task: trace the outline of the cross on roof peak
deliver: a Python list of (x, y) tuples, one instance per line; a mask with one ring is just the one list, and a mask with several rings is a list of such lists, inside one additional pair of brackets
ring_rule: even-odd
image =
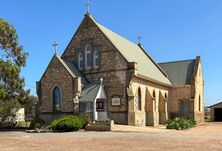
[(86, 4), (85, 5), (87, 8), (87, 13), (90, 13), (90, 5), (91, 5), (89, 0), (88, 0)]
[(58, 43), (55, 41), (52, 46), (54, 47), (55, 53), (56, 55), (57, 53), (57, 51)]
[(139, 44), (141, 44), (141, 40), (142, 38), (140, 34), (138, 37)]

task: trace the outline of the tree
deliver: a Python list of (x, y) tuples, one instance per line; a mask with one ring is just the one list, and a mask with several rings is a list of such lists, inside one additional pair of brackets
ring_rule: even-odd
[(36, 114), (36, 105), (38, 101), (38, 98), (35, 96), (28, 96), (25, 100), (23, 105), (25, 109), (25, 121), (31, 121), (35, 118)]
[(10, 24), (4, 20), (0, 18), (0, 127), (2, 123), (2, 122), (6, 120), (9, 116), (11, 117), (15, 116), (15, 112), (11, 111), (18, 109), (20, 106), (22, 102), (23, 104), (25, 100), (29, 94), (29, 91), (24, 90), (24, 79), (20, 77), (20, 73), (22, 68), (25, 67), (26, 63), (26, 59), (28, 55), (23, 49), (23, 45), (19, 45), (18, 39), (18, 36), (16, 32), (16, 30), (13, 25)]

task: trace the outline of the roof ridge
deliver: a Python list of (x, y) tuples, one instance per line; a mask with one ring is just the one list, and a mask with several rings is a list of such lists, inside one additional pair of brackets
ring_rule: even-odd
[(81, 74), (83, 73), (78, 69), (74, 63), (68, 60), (62, 59), (61, 57), (61, 59), (67, 66), (73, 74), (75, 74), (76, 77), (81, 77), (81, 82), (82, 80), (83, 84), (87, 84), (88, 82), (87, 78), (83, 75), (85, 74)]
[(168, 77), (167, 73), (157, 64), (159, 63), (156, 63), (152, 57), (148, 54), (142, 46), (141, 44), (138, 44), (138, 46), (145, 54), (153, 63), (166, 77)]
[(220, 102), (219, 102), (207, 107), (208, 108), (210, 108), (214, 106), (218, 105), (222, 103), (222, 101)]
[(172, 61), (157, 63), (160, 64), (174, 63), (182, 62), (193, 61), (197, 59), (187, 59), (185, 60), (180, 60), (176, 61)]
[[(81, 25), (83, 25), (85, 19), (90, 19), (94, 25), (98, 27), (98, 28), (110, 42), (119, 52), (122, 56), (127, 62), (137, 62), (138, 64), (138, 69), (137, 67), (138, 73), (138, 75), (143, 75), (150, 78), (149, 79), (149, 80), (154, 81), (158, 81), (162, 83), (162, 84), (166, 84), (168, 86), (172, 86), (172, 84), (170, 81), (162, 71), (154, 64), (150, 58), (145, 55), (143, 51), (138, 46), (138, 45), (122, 36), (114, 32), (100, 24), (96, 22), (90, 14), (86, 14), (84, 18), (72, 38), (62, 55), (61, 58), (63, 58), (63, 56), (68, 49), (69, 46), (74, 37), (77, 33), (80, 28)], [(154, 72), (150, 72), (151, 69)]]
[(91, 14), (87, 14), (94, 22), (95, 23), (100, 26), (106, 29), (107, 30), (108, 30), (114, 34), (115, 34), (127, 41), (136, 46), (139, 46), (136, 44), (132, 41), (131, 41), (117, 33), (111, 30), (97, 22), (92, 16)]
[(61, 57), (57, 55), (59, 54), (55, 54), (55, 55), (58, 59), (63, 65), (70, 74), (75, 78), (76, 78), (76, 77), (68, 66), (62, 58), (59, 58)]
[[(155, 74), (159, 74), (162, 75), (162, 81), (166, 81), (162, 83), (168, 83), (166, 84), (172, 85), (172, 84), (168, 78), (166, 72), (164, 75), (164, 71), (161, 71), (161, 68), (157, 66), (158, 64), (153, 61), (153, 59), (144, 53), (144, 52), (138, 45), (122, 36), (107, 28), (100, 24), (95, 21), (91, 15), (89, 16), (92, 20), (109, 40), (117, 49), (121, 54), (128, 62), (132, 61), (132, 57), (130, 61), (129, 56), (127, 56), (126, 51), (129, 51), (130, 46), (131, 47), (136, 50), (136, 49), (140, 51), (141, 51), (146, 58), (147, 62), (145, 63), (151, 62), (152, 65), (153, 63), (154, 68), (156, 68), (157, 73)], [(121, 50), (119, 43), (121, 41), (115, 41), (115, 38), (119, 38), (119, 40), (121, 40), (126, 44), (128, 44), (128, 48), (127, 49), (127, 45), (125, 45), (125, 48)], [(158, 79), (154, 78), (154, 75), (149, 75), (150, 79), (156, 80), (161, 82), (161, 79), (157, 80)], [(110, 34), (112, 34), (112, 35), (117, 37), (114, 38), (110, 38)], [(136, 63), (140, 63), (142, 62), (138, 62)], [(124, 53), (123, 51), (124, 49)], [(143, 57), (142, 55), (141, 57)]]
[(114, 34), (115, 34), (125, 40), (136, 46), (139, 46), (133, 42), (134, 41), (128, 40), (128, 39), (113, 31), (102, 25), (97, 22), (95, 23), (98, 24), (100, 26), (101, 26), (107, 30), (108, 30)]

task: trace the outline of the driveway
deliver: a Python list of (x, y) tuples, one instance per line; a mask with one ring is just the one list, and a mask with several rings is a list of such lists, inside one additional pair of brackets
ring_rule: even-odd
[(50, 151), (82, 151), (86, 150), (95, 151), (102, 151), (107, 150), (114, 151), (118, 150), (125, 151), (138, 151), (142, 150), (161, 151), (161, 150), (168, 151), (173, 151), (171, 150), (180, 151), (222, 151), (222, 123), (204, 123), (194, 128), (187, 130), (179, 131), (173, 130), (164, 130), (165, 132), (157, 130), (149, 131), (141, 133), (142, 132), (86, 132), (82, 131), (66, 133), (43, 133), (33, 134), (21, 132), (0, 132), (0, 151), (33, 151), (37, 150)]

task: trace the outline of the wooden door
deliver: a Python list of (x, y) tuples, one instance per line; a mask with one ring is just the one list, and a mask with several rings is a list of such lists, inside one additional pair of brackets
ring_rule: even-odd
[(188, 118), (189, 118), (190, 106), (190, 105), (189, 101), (182, 101), (181, 104), (181, 117)]

